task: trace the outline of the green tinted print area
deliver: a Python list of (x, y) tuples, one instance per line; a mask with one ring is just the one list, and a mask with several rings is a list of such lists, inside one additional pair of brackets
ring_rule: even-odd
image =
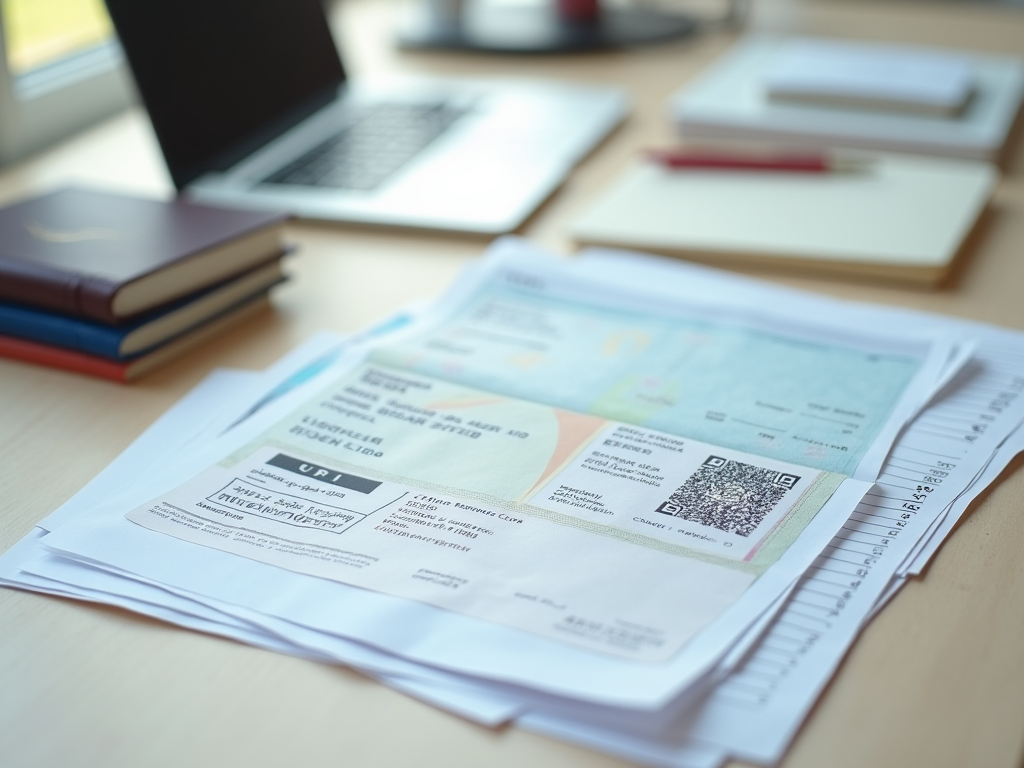
[(819, 469), (851, 475), (920, 366), (918, 360), (909, 356), (871, 354), (857, 349), (787, 337), (777, 333), (728, 324), (646, 314), (534, 295), (494, 285), (488, 286), (449, 322), (423, 336), (374, 351), (372, 360), (492, 392), (637, 425)]
[(381, 366), (369, 365), (355, 369), (271, 430), (259, 442), (294, 447), (322, 458), (327, 465), (350, 464), (373, 469), (375, 473), (509, 501), (520, 499), (606, 424), (606, 420), (562, 411), (546, 405), (516, 400), (443, 381), (432, 380)]

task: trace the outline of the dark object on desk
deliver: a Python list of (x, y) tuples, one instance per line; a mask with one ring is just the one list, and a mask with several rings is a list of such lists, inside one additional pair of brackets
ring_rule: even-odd
[(280, 258), (275, 259), (215, 287), (176, 303), (156, 313), (123, 325), (115, 326), (25, 306), (0, 302), (0, 334), (116, 360), (131, 359), (168, 343), (266, 293), (273, 286), (284, 280)]
[(403, 47), (415, 49), (447, 49), (514, 54), (569, 53), (626, 47), (667, 41), (690, 36), (699, 30), (699, 22), (691, 16), (667, 12), (649, 7), (600, 7), (598, 0), (553, 0), (549, 3), (527, 4), (466, 3), (461, 0), (425, 0), (400, 34), (399, 41)]
[(149, 352), (128, 360), (118, 361), (10, 336), (0, 335), (0, 357), (65, 370), (120, 382), (132, 381), (173, 360), (255, 315), (271, 307), (267, 291), (244, 302), (215, 319), (172, 341)]
[(0, 209), (0, 299), (115, 325), (231, 278), (282, 253), (281, 226), (286, 217), (278, 213), (249, 212), (178, 201), (167, 202), (84, 189), (65, 189)]
[(255, 208), (282, 208), (310, 218), (484, 233), (511, 232), (556, 189), (570, 169), (626, 115), (626, 95), (618, 88), (521, 79), (411, 78), (347, 79), (320, 0), (109, 0), (107, 4), (175, 185), (193, 198)]

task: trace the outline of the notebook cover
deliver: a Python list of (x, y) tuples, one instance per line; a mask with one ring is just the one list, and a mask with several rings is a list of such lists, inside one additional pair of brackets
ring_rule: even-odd
[(135, 357), (189, 332), (203, 323), (208, 322), (259, 294), (266, 292), (271, 286), (285, 280), (280, 273), (270, 286), (264, 282), (226, 305), (213, 308), (180, 330), (134, 352), (126, 353), (122, 351), (125, 339), (132, 333), (190, 305), (230, 288), (269, 266), (262, 264), (238, 277), (151, 314), (147, 314), (143, 319), (124, 325), (112, 326), (85, 319), (11, 303), (0, 302), (0, 334), (81, 352), (117, 361)]
[(762, 80), (769, 99), (868, 110), (884, 110), (944, 116), (955, 115), (963, 109), (974, 91), (976, 78), (971, 58), (964, 53), (859, 42), (794, 40), (788, 44)]
[(287, 217), (277, 213), (242, 211), (177, 200), (167, 202), (93, 190), (67, 188), (0, 209), (0, 299), (26, 304), (108, 323), (119, 322), (111, 307), (116, 292), (129, 283), (243, 236), (280, 223)]
[(126, 381), (125, 375), (128, 363), (114, 361), (74, 351), (9, 336), (0, 335), (0, 357), (67, 370), (116, 381)]
[(637, 164), (585, 211), (572, 227), (573, 237), (583, 243), (654, 251), (720, 266), (797, 270), (802, 273), (827, 272), (930, 285), (943, 279), (999, 182), (997, 170), (986, 163), (892, 155), (879, 157), (861, 173), (794, 173), (672, 170), (649, 164)]

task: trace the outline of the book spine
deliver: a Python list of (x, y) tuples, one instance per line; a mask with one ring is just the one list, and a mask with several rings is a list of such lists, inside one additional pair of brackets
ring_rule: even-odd
[(113, 299), (116, 292), (116, 287), (106, 280), (85, 275), (79, 282), (77, 286), (77, 298), (78, 314), (106, 324), (112, 325), (121, 322), (123, 318), (117, 317), (112, 310)]
[(81, 353), (5, 336), (0, 336), (0, 356), (11, 359), (89, 375), (119, 382), (127, 381), (127, 364), (110, 361)]
[(0, 299), (72, 314), (78, 314), (78, 280), (75, 275), (11, 259), (6, 259), (0, 254)]
[(76, 350), (112, 359), (122, 358), (120, 351), (124, 333), (117, 329), (99, 325), (92, 322), (25, 307), (0, 304), (0, 334)]

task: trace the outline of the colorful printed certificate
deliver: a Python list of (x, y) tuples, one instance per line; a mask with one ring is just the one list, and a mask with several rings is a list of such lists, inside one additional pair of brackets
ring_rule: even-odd
[[(734, 639), (800, 574), (868, 488), (899, 429), (926, 399), (950, 353), (937, 339), (875, 338), (797, 321), (781, 309), (758, 316), (735, 316), (709, 305), (663, 306), (579, 279), (550, 260), (502, 256), (500, 252), (455, 288), (437, 310), (403, 332), (358, 346), (336, 365), (220, 441), (204, 468), (170, 469), (156, 498), (138, 500), (107, 522), (121, 537), (161, 553), (148, 563), (91, 535), (74, 542), (73, 525), (52, 535), (57, 547), (155, 580), (235, 602), (239, 583), (251, 584), (251, 607), (452, 669), (452, 654), (439, 646), (475, 622), (523, 653), (473, 648), (463, 670), (597, 697), (602, 684), (617, 685), (611, 671), (643, 664), (675, 664), (705, 629)], [(563, 657), (567, 648), (590, 652), (581, 668), (553, 672), (543, 660)], [(377, 625), (383, 614), (411, 629), (412, 637), (383, 641)], [(191, 564), (176, 564), (168, 537), (195, 546)], [(319, 596), (321, 614), (309, 614), (312, 594)], [(361, 590), (330, 592), (331, 583)], [(281, 568), (306, 579), (283, 578)]]

